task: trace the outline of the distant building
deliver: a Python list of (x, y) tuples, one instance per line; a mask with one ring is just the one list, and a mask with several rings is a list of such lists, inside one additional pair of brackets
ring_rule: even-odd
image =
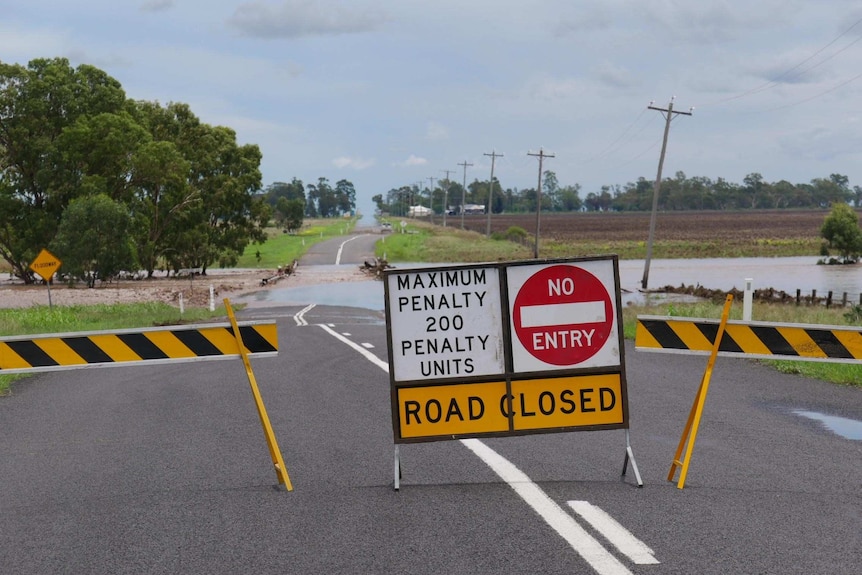
[(432, 211), (430, 208), (423, 206), (419, 205), (417, 206), (410, 206), (408, 212), (408, 217), (426, 217), (432, 215)]
[(463, 213), (467, 215), (474, 214), (485, 214), (485, 209), (484, 205), (472, 204), (465, 204), (463, 207)]

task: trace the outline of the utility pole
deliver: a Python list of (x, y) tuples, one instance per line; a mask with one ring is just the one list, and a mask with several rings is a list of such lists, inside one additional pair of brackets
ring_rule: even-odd
[(642, 289), (647, 289), (648, 285), (648, 279), (651, 260), (659, 195), (662, 177), (662, 172), (671, 121), (678, 115), (684, 115), (691, 116), (693, 112), (694, 108), (690, 108), (688, 112), (673, 111), (673, 102), (676, 97), (672, 97), (666, 110), (665, 109), (653, 106), (651, 102), (647, 109), (660, 111), (664, 116), (666, 121), (656, 179), (654, 186), (654, 194), (652, 206), (644, 272), (642, 280)]
[(444, 188), (444, 195), (443, 218), (443, 227), (447, 227), (446, 217), (447, 219), (448, 205), (448, 192), (450, 180), (449, 179), (449, 174), (454, 171), (450, 170), (440, 170), (446, 174), (445, 180), (446, 184)]
[(536, 225), (534, 251), (534, 259), (538, 259), (539, 248), (540, 226), (540, 222), (541, 202), (542, 198), (541, 193), (543, 160), (545, 157), (554, 158), (554, 154), (545, 153), (541, 147), (539, 153), (528, 152), (527, 156), (534, 156), (539, 158), (539, 169), (537, 191)]
[(489, 189), (487, 213), (486, 236), (490, 238), (491, 232), (491, 221), (492, 203), (493, 193), (494, 171), (495, 161), (496, 157), (503, 157), (502, 153), (497, 155), (494, 149), (491, 154), (485, 153), (484, 155), (492, 158), (491, 172)]
[(465, 159), (465, 161), (456, 165), (463, 166), (463, 174), (462, 197), (461, 208), (460, 206), (461, 214), (461, 229), (464, 230), (464, 209), (466, 189), (466, 170), (468, 166), (473, 166), (473, 163), (467, 163)]

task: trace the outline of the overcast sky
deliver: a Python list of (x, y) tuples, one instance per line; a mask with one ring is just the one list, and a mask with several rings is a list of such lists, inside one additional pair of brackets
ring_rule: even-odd
[(359, 208), (369, 213), (373, 195), (401, 186), (449, 177), (466, 181), (490, 178), (490, 152), (501, 154), (494, 171), (504, 188), (536, 187), (539, 161), (527, 154), (542, 149), (553, 155), (543, 166), (556, 172), (560, 185), (581, 184), (581, 198), (606, 186), (655, 178), (664, 126), (662, 113), (646, 109), (651, 102), (665, 109), (673, 96), (675, 111), (694, 109), (693, 116), (676, 116), (671, 125), (664, 177), (678, 172), (741, 183), (746, 175), (758, 171), (768, 181), (803, 183), (835, 173), (849, 176), (851, 185), (862, 185), (862, 3), (848, 0), (636, 0), (196, 0), (0, 0), (0, 61), (24, 64), (35, 57), (60, 57), (97, 66), (121, 82), (129, 98), (187, 103), (205, 123), (233, 127), (240, 143), (255, 143), (262, 149), (263, 186), (297, 177), (308, 183), (324, 175), (333, 183), (345, 177), (356, 185)]

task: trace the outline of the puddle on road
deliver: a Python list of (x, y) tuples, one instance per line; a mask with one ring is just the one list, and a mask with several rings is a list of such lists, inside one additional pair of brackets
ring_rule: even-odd
[(841, 417), (829, 415), (817, 412), (802, 410), (793, 410), (791, 413), (821, 422), (825, 427), (834, 433), (851, 440), (862, 440), (862, 421)]

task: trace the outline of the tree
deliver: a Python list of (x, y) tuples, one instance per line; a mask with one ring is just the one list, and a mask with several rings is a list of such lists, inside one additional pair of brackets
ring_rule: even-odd
[(305, 201), (298, 199), (288, 199), (285, 197), (280, 197), (276, 206), (276, 217), (279, 222), (290, 234), (301, 228), (304, 219), (305, 205)]
[(131, 218), (126, 206), (112, 200), (104, 194), (73, 199), (64, 212), (51, 248), (63, 262), (63, 270), (87, 282), (88, 287), (93, 287), (97, 279), (103, 280), (113, 277), (120, 271), (137, 269), (133, 239), (130, 232)]
[(345, 179), (337, 181), (335, 191), (337, 209), (340, 215), (351, 214), (355, 209), (355, 196), (356, 194), (354, 186), (351, 182)]
[(54, 237), (63, 212), (70, 201), (80, 193), (81, 187), (69, 182), (69, 169), (65, 163), (62, 134), (81, 118), (103, 114), (121, 114), (125, 107), (125, 94), (117, 81), (95, 67), (83, 65), (73, 69), (65, 58), (32, 60), (27, 67), (0, 63), (0, 256), (9, 264), (16, 275), (31, 284), (33, 276), (27, 267), (40, 249), (49, 244)]
[(294, 177), (290, 183), (280, 182), (276, 182), (270, 185), (266, 189), (266, 197), (269, 204), (274, 207), (277, 205), (279, 199), (283, 197), (287, 200), (294, 200), (299, 199), (306, 203), (305, 187), (302, 181)]
[(827, 242), (827, 249), (837, 250), (845, 263), (857, 261), (862, 251), (862, 232), (858, 224), (858, 215), (850, 206), (844, 203), (833, 204), (831, 212), (825, 219), (821, 231), (821, 235)]

